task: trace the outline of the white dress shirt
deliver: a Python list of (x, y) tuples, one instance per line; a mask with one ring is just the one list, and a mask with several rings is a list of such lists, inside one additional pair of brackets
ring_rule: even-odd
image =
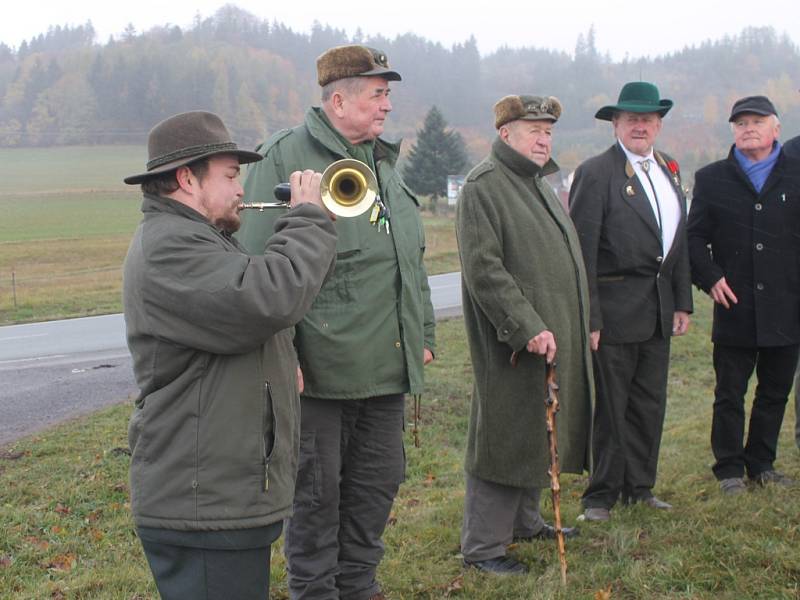
[[(652, 148), (647, 156), (641, 156), (631, 152), (619, 141), (620, 146), (626, 155), (634, 170), (649, 200), (656, 221), (661, 229), (663, 256), (666, 257), (674, 241), (675, 236), (681, 217), (679, 200), (669, 176), (655, 159)], [(652, 187), (642, 167), (642, 162), (649, 161), (649, 175), (652, 182)]]

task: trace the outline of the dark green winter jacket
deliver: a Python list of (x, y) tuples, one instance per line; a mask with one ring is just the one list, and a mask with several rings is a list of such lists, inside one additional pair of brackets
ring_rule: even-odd
[(128, 343), (140, 392), (129, 426), (129, 440), (132, 453), (130, 474), (132, 510), (136, 526), (189, 531), (258, 528), (281, 520), (291, 512), (299, 437), (299, 403), (296, 378), (296, 360), (289, 329), (306, 313), (332, 265), (336, 234), (328, 217), (318, 208), (307, 204), (294, 209), (276, 223), (276, 231), (263, 254), (249, 257), (234, 239), (214, 228), (200, 213), (172, 199), (145, 195), (142, 207), (144, 217), (133, 238), (124, 265), (123, 299)]
[[(377, 175), (381, 197), (390, 209), (390, 233), (369, 223), (369, 212), (358, 217), (337, 219), (335, 223), (338, 235), (336, 267), (305, 318), (297, 327), (295, 342), (305, 381), (305, 394), (316, 398), (357, 399), (404, 392), (421, 393), (423, 386), (423, 348), (434, 350), (434, 316), (423, 258), (425, 239), (416, 198), (405, 185), (395, 167), (399, 146), (377, 139), (372, 150), (372, 165)], [(287, 181), (292, 171), (308, 169), (321, 172), (337, 159), (363, 156), (364, 147), (355, 152), (332, 127), (320, 108), (310, 108), (303, 125), (277, 133), (259, 149), (265, 159), (250, 166), (245, 180), (245, 198), (247, 202), (269, 201), (275, 184)], [(244, 215), (242, 227), (237, 237), (250, 252), (260, 252), (272, 231), (276, 211), (252, 212)]]

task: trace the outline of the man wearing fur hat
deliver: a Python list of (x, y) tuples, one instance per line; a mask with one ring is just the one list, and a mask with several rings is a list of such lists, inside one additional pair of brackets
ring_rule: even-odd
[(270, 547), (281, 531), (282, 519), (290, 514), (297, 457), (299, 399), (295, 357), (288, 328), (300, 320), (311, 305), (333, 263), (336, 236), (332, 221), (323, 209), (319, 191), (320, 174), (309, 171), (291, 173), (292, 209), (276, 223), (276, 231), (259, 255), (250, 256), (230, 235), (238, 229), (243, 189), (238, 180), (240, 164), (261, 160), (258, 153), (239, 150), (217, 114), (194, 110), (167, 118), (150, 131), (147, 171), (124, 179), (128, 184), (142, 184), (144, 217), (132, 240), (124, 265), (123, 298), (128, 344), (140, 393), (129, 425), (131, 506), (136, 528), (162, 599), (175, 600), (190, 598), (262, 600), (268, 596)]
[[(779, 434), (800, 348), (800, 238), (800, 162), (786, 153), (778, 140), (780, 129), (776, 108), (765, 95), (743, 97), (734, 103), (729, 119), (734, 141), (728, 157), (697, 170), (688, 232), (693, 282), (714, 299), (713, 342), (713, 361), (716, 377), (710, 442), (716, 461), (712, 468), (723, 494), (735, 495), (746, 491), (744, 476), (757, 485), (790, 485), (793, 481), (774, 469)], [(750, 378), (755, 371), (758, 380), (747, 427), (745, 421), (745, 398)]]
[[(382, 536), (405, 469), (403, 442), (405, 395), (422, 393), (424, 364), (434, 359), (434, 317), (423, 259), (425, 242), (416, 199), (408, 190), (395, 167), (400, 147), (380, 138), (391, 107), (388, 83), (402, 79), (388, 64), (385, 53), (354, 44), (327, 50), (317, 61), (318, 81), (321, 87), (321, 106), (309, 109), (303, 124), (276, 134), (259, 149), (266, 158), (248, 172), (244, 192), (249, 199), (264, 198), (296, 168), (323, 169), (340, 158), (354, 158), (368, 165), (376, 174), (380, 191), (374, 210), (357, 217), (337, 219), (337, 266), (305, 319), (296, 328), (295, 343), (303, 377), (301, 453), (293, 515), (287, 526), (285, 549), (288, 565), (290, 595), (294, 599), (331, 599), (362, 600), (384, 598), (375, 573), (383, 554)], [(250, 214), (244, 221), (240, 238), (252, 252), (261, 248), (272, 231), (267, 214)]]
[[(562, 472), (580, 473), (588, 468), (591, 415), (591, 372), (588, 291), (578, 238), (567, 212), (544, 177), (559, 170), (551, 157), (553, 128), (561, 113), (561, 105), (556, 98), (523, 95), (503, 97), (495, 106), (495, 123), (498, 133), (489, 155), (468, 174), (457, 205), (457, 234), (461, 264), (464, 317), (475, 376), (465, 464), (466, 490), (461, 546), (465, 564), (486, 572), (521, 575), (527, 568), (505, 552), (510, 542), (555, 538), (555, 529), (544, 522), (539, 512), (540, 489), (549, 487), (549, 459), (544, 404), (546, 364), (557, 360), (559, 377), (558, 445)], [(520, 354), (516, 367), (509, 361), (513, 352)], [(566, 537), (577, 533), (567, 527)]]
[(612, 122), (617, 141), (607, 151), (584, 162), (576, 171), (570, 194), (570, 212), (580, 237), (589, 281), (592, 347), (595, 352), (596, 404), (593, 433), (594, 469), (590, 484), (583, 496), (584, 519), (606, 521), (620, 496), (626, 505), (639, 502), (654, 509), (671, 509), (670, 505), (653, 495), (665, 411), (670, 337), (683, 335), (688, 328), (692, 302), (685, 220), (686, 206), (677, 162), (653, 148), (662, 126), (662, 117), (671, 109), (672, 101), (660, 98), (655, 84), (634, 81), (623, 86), (617, 104), (602, 107), (594, 117)]

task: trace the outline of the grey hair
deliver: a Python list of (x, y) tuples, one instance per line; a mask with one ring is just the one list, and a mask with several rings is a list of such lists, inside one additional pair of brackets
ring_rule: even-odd
[[(768, 115), (772, 117), (774, 121), (773, 126), (777, 127), (780, 126), (780, 120), (777, 115), (771, 114), (773, 115)], [(735, 120), (729, 123), (732, 133), (734, 130), (735, 124)], [(745, 111), (741, 114), (743, 114), (748, 111)], [(756, 113), (750, 113), (753, 114), (758, 114)]]
[(356, 95), (362, 91), (365, 80), (363, 77), (354, 76), (333, 81), (322, 87), (321, 94), (321, 101), (324, 103), (328, 101), (335, 92), (339, 91), (349, 96)]

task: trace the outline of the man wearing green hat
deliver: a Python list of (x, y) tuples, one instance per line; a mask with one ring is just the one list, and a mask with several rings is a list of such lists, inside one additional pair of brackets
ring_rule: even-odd
[[(372, 210), (360, 216), (337, 219), (337, 266), (307, 316), (296, 328), (295, 344), (303, 376), (301, 451), (293, 516), (288, 522), (285, 542), (291, 599), (383, 599), (375, 573), (383, 555), (382, 535), (405, 471), (403, 440), (405, 393), (421, 394), (423, 386), (423, 365), (433, 360), (435, 322), (423, 257), (425, 241), (416, 198), (404, 184), (395, 166), (400, 148), (380, 137), (391, 108), (389, 83), (401, 80), (383, 52), (356, 44), (331, 48), (316, 60), (322, 106), (309, 108), (303, 124), (277, 133), (259, 149), (266, 158), (248, 172), (244, 195), (251, 200), (269, 198), (275, 184), (285, 181), (290, 171), (301, 168), (323, 169), (340, 158), (354, 158), (368, 165), (376, 175), (380, 193)], [(268, 213), (252, 213), (245, 217), (239, 239), (253, 252), (260, 251), (273, 229)]]
[[(565, 209), (544, 177), (559, 170), (551, 157), (553, 128), (561, 113), (561, 103), (554, 97), (506, 96), (495, 104), (495, 125), (498, 133), (489, 155), (469, 172), (457, 206), (457, 234), (461, 265), (464, 318), (475, 377), (471, 406), (465, 466), (466, 486), (461, 546), (465, 564), (482, 571), (503, 574), (523, 574), (528, 568), (505, 552), (512, 540), (555, 539), (556, 531), (539, 514), (540, 489), (550, 487), (548, 451), (544, 401), (546, 364), (557, 360), (559, 379), (558, 447), (562, 472), (581, 473), (589, 468), (592, 381), (589, 336), (589, 311), (586, 278), (577, 235)], [(577, 530), (564, 528), (565, 537), (571, 537)], [(519, 354), (516, 366), (511, 365), (512, 352)]]
[(686, 204), (677, 161), (653, 148), (672, 101), (660, 98), (657, 86), (646, 82), (631, 82), (622, 87), (617, 104), (602, 107), (594, 116), (612, 122), (617, 142), (605, 152), (582, 163), (576, 171), (570, 194), (570, 212), (580, 237), (589, 282), (591, 343), (595, 353), (596, 403), (593, 436), (594, 473), (582, 499), (587, 520), (605, 521), (619, 498), (626, 504), (639, 502), (656, 509), (672, 508), (653, 494), (665, 410), (670, 337), (683, 335), (688, 328), (692, 302), (686, 229)]
[(148, 171), (125, 178), (128, 184), (141, 184), (143, 218), (133, 237), (123, 268), (123, 301), (128, 343), (140, 392), (129, 423), (131, 508), (134, 522), (161, 597), (166, 600), (231, 598), (261, 600), (269, 596), (270, 545), (281, 534), (282, 520), (290, 514), (297, 458), (299, 400), (295, 357), (289, 329), (305, 315), (333, 264), (336, 233), (319, 195), (320, 174), (308, 171), (291, 174), (292, 208), (276, 223), (276, 231), (260, 254), (251, 256), (230, 236), (238, 229), (243, 189), (238, 180), (240, 164), (262, 160), (259, 154), (238, 149), (218, 115), (204, 111), (188, 111), (163, 120), (150, 131)]

